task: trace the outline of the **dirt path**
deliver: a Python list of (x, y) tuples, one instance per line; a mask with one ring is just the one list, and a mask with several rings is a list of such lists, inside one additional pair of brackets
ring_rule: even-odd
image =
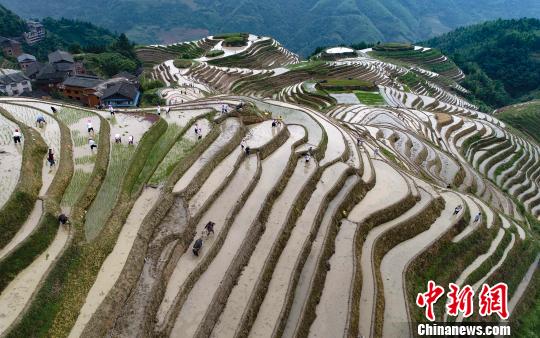
[[(205, 256), (208, 252), (215, 244), (218, 237), (226, 236), (223, 226), (230, 218), (235, 216), (232, 213), (242, 195), (248, 191), (257, 172), (258, 159), (256, 155), (250, 155), (240, 166), (223, 191), (212, 204), (204, 213), (197, 225), (197, 236), (192, 242), (187, 251), (180, 257), (172, 274), (168, 281), (165, 293), (161, 304), (157, 313), (157, 320), (158, 326), (169, 320), (171, 307), (175, 305), (177, 295), (184, 286), (185, 281), (196, 268), (205, 261)], [(194, 256), (191, 250), (193, 243), (202, 232), (205, 225), (210, 221), (217, 223), (214, 229), (215, 234), (206, 240), (198, 256)]]
[(68, 240), (69, 236), (69, 232), (66, 227), (60, 226), (54, 239), (48, 248), (26, 268), (18, 274), (8, 286), (3, 291), (0, 296), (0, 335), (2, 335), (16, 320), (28, 304), (40, 282), (46, 275), (53, 263), (61, 252)]
[(204, 166), (215, 157), (217, 153), (221, 151), (224, 145), (231, 141), (236, 132), (240, 127), (240, 122), (236, 119), (231, 118), (224, 121), (221, 126), (221, 132), (217, 139), (213, 142), (179, 180), (174, 187), (173, 192), (178, 193), (185, 189)]
[(249, 335), (251, 337), (267, 337), (272, 335), (280, 319), (283, 307), (285, 305), (287, 294), (295, 290), (288, 290), (291, 286), (291, 278), (296, 270), (297, 266), (297, 261), (304, 245), (310, 240), (309, 236), (316, 225), (316, 217), (319, 212), (325, 212), (320, 210), (322, 203), (331, 189), (335, 188), (340, 178), (348, 166), (341, 162), (328, 167), (323, 173), (310, 199), (292, 231), (288, 241), (280, 256), (275, 268), (265, 296), (260, 308), (256, 319)]
[(304, 160), (300, 159), (283, 192), (275, 201), (265, 226), (265, 231), (261, 237), (250, 259), (248, 264), (244, 269), (236, 285), (227, 300), (227, 303), (223, 312), (213, 331), (214, 337), (233, 337), (250, 302), (251, 298), (255, 296), (252, 293), (258, 283), (268, 256), (271, 252), (279, 235), (280, 235), (291, 210), (295, 206), (295, 202), (299, 194), (315, 171), (316, 167), (315, 163), (311, 163), (307, 167)]
[(459, 221), (463, 214), (456, 216), (452, 216), (454, 207), (462, 202), (461, 198), (456, 194), (451, 192), (446, 192), (441, 194), (446, 203), (440, 217), (436, 219), (429, 229), (410, 239), (399, 244), (386, 254), (382, 260), (380, 268), (383, 282), (385, 304), (383, 333), (383, 337), (406, 337), (410, 336), (408, 321), (408, 314), (405, 291), (405, 284), (403, 273), (409, 263), (415, 256), (423, 251), (435, 240), (441, 236), (450, 228)]
[(159, 196), (159, 189), (145, 188), (135, 203), (119, 235), (115, 246), (112, 252), (106, 258), (95, 281), (86, 298), (86, 300), (80, 311), (78, 318), (70, 333), (70, 337), (79, 337), (92, 315), (107, 295), (116, 282), (127, 260), (133, 244), (137, 236), (140, 227), (145, 217), (157, 201)]
[(171, 333), (171, 337), (189, 337), (194, 335), (206, 312), (223, 277), (232, 262), (252, 224), (257, 218), (262, 207), (262, 203), (278, 182), (282, 173), (286, 166), (292, 152), (292, 144), (304, 137), (304, 131), (301, 127), (294, 128), (290, 127), (291, 137), (279, 148), (262, 162), (262, 172), (257, 185), (248, 198), (232, 224), (220, 251), (199, 279), (191, 291), (183, 305), (175, 321), (174, 327)]
[(369, 232), (362, 247), (360, 262), (362, 274), (362, 284), (359, 315), (360, 319), (359, 324), (359, 330), (360, 334), (367, 337), (371, 336), (372, 328), (373, 313), (375, 302), (375, 295), (376, 287), (374, 278), (373, 263), (373, 252), (376, 241), (386, 232), (413, 217), (424, 212), (427, 208), (433, 199), (431, 195), (422, 189), (419, 189), (421, 199), (416, 205), (391, 221), (382, 224), (376, 227)]
[(4, 258), (10, 253), (32, 233), (37, 226), (41, 217), (43, 209), (41, 200), (36, 200), (34, 207), (27, 219), (19, 230), (7, 245), (3, 247), (0, 251), (0, 261)]

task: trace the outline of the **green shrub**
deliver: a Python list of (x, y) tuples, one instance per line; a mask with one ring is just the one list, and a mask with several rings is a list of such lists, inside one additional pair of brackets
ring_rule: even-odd
[(188, 59), (175, 59), (173, 62), (175, 67), (180, 68), (188, 68), (192, 65), (192, 61)]
[(318, 83), (318, 87), (324, 90), (329, 91), (349, 91), (358, 90), (369, 91), (373, 91), (377, 90), (377, 86), (373, 82), (356, 79), (327, 79), (329, 80), (324, 80)]
[(247, 38), (246, 38), (239, 36), (232, 36), (234, 37), (229, 37), (225, 39), (224, 40), (223, 45), (226, 46), (236, 47), (245, 46), (247, 42)]
[(373, 50), (380, 51), (401, 51), (414, 50), (414, 46), (408, 43), (383, 43), (372, 47)]
[(224, 54), (224, 51), (222, 50), (212, 50), (206, 53), (206, 57), (214, 57), (219, 56)]
[(166, 105), (166, 101), (158, 94), (158, 90), (156, 89), (151, 89), (153, 90), (149, 90), (142, 93), (140, 104), (143, 107), (162, 105)]

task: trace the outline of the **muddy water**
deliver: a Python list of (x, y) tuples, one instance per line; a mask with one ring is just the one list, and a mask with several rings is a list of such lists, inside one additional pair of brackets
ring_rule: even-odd
[(174, 187), (173, 191), (176, 193), (183, 191), (191, 182), (201, 169), (219, 153), (225, 145), (231, 141), (240, 126), (239, 120), (231, 118), (224, 121), (220, 127), (221, 128), (221, 132), (219, 136), (206, 150), (178, 181)]
[(7, 245), (3, 247), (0, 251), (0, 261), (5, 257), (18, 245), (32, 233), (38, 224), (43, 210), (42, 207), (42, 200), (36, 200), (34, 207), (27, 219), (19, 230)]
[(339, 212), (338, 208), (349, 195), (353, 187), (358, 183), (359, 179), (357, 176), (350, 176), (345, 182), (344, 186), (336, 196), (329, 204), (324, 214), (321, 224), (314, 241), (313, 241), (309, 255), (302, 269), (296, 288), (292, 305), (283, 334), (284, 337), (293, 337), (306, 303), (309, 293), (312, 289), (315, 276), (315, 272), (317, 265), (322, 258), (321, 256), (323, 248), (327, 239), (329, 229), (333, 226), (334, 216)]
[(198, 213), (204, 204), (217, 190), (222, 183), (233, 173), (234, 167), (243, 154), (240, 148), (235, 150), (222, 161), (220, 163), (207, 179), (195, 195), (191, 199), (189, 202), (189, 211), (192, 216)]
[(115, 134), (120, 134), (122, 138), (122, 143), (127, 143), (127, 140), (130, 135), (134, 136), (135, 145), (139, 143), (142, 137), (151, 126), (152, 122), (147, 119), (142, 115), (122, 113), (116, 113), (114, 117), (110, 121), (111, 129), (110, 133), (112, 142), (114, 142), (114, 138)]
[(371, 326), (375, 300), (375, 272), (372, 268), (373, 256), (373, 251), (376, 241), (386, 232), (413, 217), (425, 211), (434, 198), (422, 189), (419, 189), (421, 199), (415, 206), (396, 218), (390, 221), (376, 227), (369, 232), (363, 244), (360, 260), (362, 275), (362, 287), (361, 292), (359, 317), (362, 319), (359, 322), (359, 331), (361, 335), (368, 337), (371, 335)]
[(190, 336), (194, 334), (212, 300), (213, 296), (217, 290), (219, 284), (243, 242), (245, 236), (251, 225), (257, 218), (262, 207), (262, 203), (277, 183), (290, 158), (292, 144), (305, 135), (291, 130), (291, 137), (279, 148), (262, 162), (262, 172), (257, 185), (250, 195), (237, 215), (231, 227), (220, 252), (208, 267), (191, 291), (175, 321), (174, 327), (171, 333), (171, 337), (181, 337)]
[(0, 184), (2, 188), (0, 191), (0, 208), (2, 208), (9, 198), (17, 185), (19, 179), (22, 162), (22, 154), (24, 145), (24, 135), (21, 144), (14, 145), (12, 136), (15, 129), (20, 129), (17, 125), (1, 115), (0, 116)]
[(70, 337), (79, 337), (92, 315), (107, 295), (116, 282), (126, 262), (142, 222), (157, 200), (159, 196), (159, 189), (145, 188), (135, 203), (119, 235), (115, 246), (113, 250), (106, 259), (101, 267), (100, 271), (94, 284), (88, 294), (75, 324), (70, 333)]
[(3, 291), (0, 295), (0, 335), (2, 335), (14, 322), (28, 304), (39, 283), (45, 276), (48, 270), (62, 250), (68, 239), (69, 234), (67, 228), (60, 226), (54, 239), (48, 248), (26, 268), (18, 274), (15, 278)]
[(316, 318), (311, 327), (310, 326), (309, 337), (334, 337), (343, 336), (349, 311), (349, 292), (353, 277), (354, 269), (354, 261), (353, 257), (354, 248), (353, 241), (355, 232), (357, 227), (355, 223), (346, 220), (341, 223), (335, 242), (335, 252), (329, 261), (330, 269), (326, 277), (324, 288), (319, 302), (316, 309)]
[(261, 123), (256, 124), (249, 127), (246, 135), (244, 139), (246, 143), (246, 145), (253, 149), (262, 147), (273, 139), (279, 132), (279, 131), (286, 126), (278, 127), (272, 127), (272, 121), (268, 120)]
[(315, 163), (306, 164), (304, 160), (300, 159), (283, 192), (275, 201), (265, 226), (265, 231), (261, 237), (250, 259), (248, 264), (244, 269), (240, 278), (227, 300), (226, 306), (222, 314), (213, 331), (213, 335), (217, 337), (234, 337), (236, 329), (248, 304), (250, 298), (262, 271), (266, 260), (272, 249), (276, 240), (283, 230), (288, 215), (290, 211), (294, 206), (299, 194), (306, 183), (314, 173), (316, 168)]
[(194, 125), (189, 129), (191, 130), (186, 131), (185, 138), (191, 141), (195, 142), (199, 140), (198, 136), (195, 132), (195, 127), (200, 128), (201, 131), (200, 134), (203, 138), (207, 135), (210, 130), (210, 123), (208, 119), (202, 118), (196, 121)]
[(383, 283), (385, 304), (383, 333), (383, 337), (406, 337), (410, 336), (408, 321), (408, 315), (404, 289), (403, 272), (413, 257), (424, 250), (428, 245), (445, 233), (451, 227), (458, 222), (462, 215), (452, 216), (455, 205), (462, 203), (461, 199), (456, 193), (446, 192), (440, 195), (446, 200), (445, 208), (429, 229), (412, 238), (397, 245), (384, 256), (380, 267)]
[(288, 241), (279, 258), (275, 268), (265, 296), (256, 319), (250, 333), (250, 337), (266, 337), (271, 335), (277, 324), (286, 300), (286, 296), (292, 275), (295, 271), (297, 260), (304, 244), (309, 240), (309, 234), (314, 226), (317, 213), (329, 191), (334, 188), (341, 176), (349, 166), (343, 163), (337, 163), (325, 169), (310, 199), (292, 231)]
[(410, 192), (410, 190), (406, 180), (394, 169), (389, 165), (384, 162), (377, 160), (372, 161), (375, 171), (376, 179), (376, 184), (367, 194), (351, 211), (348, 217), (349, 220), (353, 222), (360, 222), (374, 210), (394, 204), (405, 198)]
[(214, 236), (209, 237), (199, 254), (199, 257), (194, 256), (190, 249), (183, 254), (177, 263), (175, 268), (168, 282), (166, 291), (160, 307), (157, 314), (158, 325), (165, 320), (176, 296), (188, 276), (203, 260), (204, 255), (208, 252), (223, 229), (223, 225), (227, 220), (241, 195), (247, 190), (257, 170), (257, 157), (252, 155), (239, 165), (240, 166), (225, 189), (209, 208), (204, 213), (197, 227), (197, 239), (206, 224), (210, 221), (216, 223)]

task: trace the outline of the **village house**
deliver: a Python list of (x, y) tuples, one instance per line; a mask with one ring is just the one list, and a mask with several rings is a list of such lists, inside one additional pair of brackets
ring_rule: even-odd
[(32, 45), (41, 41), (46, 37), (46, 31), (44, 27), (40, 22), (34, 21), (28, 21), (27, 23), (28, 31), (23, 34), (26, 42), (30, 45)]
[(87, 75), (77, 75), (66, 78), (58, 87), (60, 92), (68, 98), (74, 100), (78, 101), (85, 105), (93, 107), (99, 105), (100, 101), (100, 94), (98, 91), (98, 86), (104, 81), (98, 77)]
[(0, 37), (0, 47), (2, 50), (4, 56), (7, 57), (16, 57), (22, 54), (23, 52), (22, 53), (21, 43), (15, 40), (8, 38), (4, 37)]
[(29, 78), (24, 75), (22, 71), (11, 69), (0, 69), (0, 93), (10, 96), (17, 96), (25, 92), (32, 92), (32, 86)]
[(32, 55), (28, 54), (22, 54), (17, 57), (17, 60), (21, 69), (24, 71), (26, 71), (29, 66), (37, 62), (36, 58)]
[(138, 86), (124, 79), (111, 84), (107, 88), (102, 91), (101, 97), (101, 101), (102, 105), (106, 106), (111, 105), (114, 107), (134, 107), (138, 104), (140, 97), (140, 91)]
[(49, 62), (43, 65), (39, 64), (33, 65), (27, 68), (26, 75), (35, 80), (38, 87), (46, 91), (49, 91), (54, 89), (70, 76), (79, 74), (76, 63), (70, 53), (58, 50), (49, 54), (48, 57)]

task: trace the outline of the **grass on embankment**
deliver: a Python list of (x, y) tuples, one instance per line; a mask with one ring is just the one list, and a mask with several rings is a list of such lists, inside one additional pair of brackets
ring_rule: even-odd
[(532, 137), (536, 142), (540, 142), (540, 100), (536, 100), (525, 103), (502, 108), (497, 112), (495, 116), (504, 122)]
[(369, 105), (381, 105), (385, 104), (385, 102), (383, 98), (380, 94), (379, 92), (358, 91), (354, 91), (354, 93), (358, 99), (362, 104)]
[[(23, 124), (19, 124), (24, 138), (24, 146), (21, 170), (19, 181), (9, 199), (0, 210), (0, 247), (5, 246), (13, 237), (26, 220), (35, 203), (42, 185), (42, 171), (43, 159), (47, 151), (47, 146), (39, 134), (39, 133), (27, 127)], [(16, 121), (11, 116), (2, 110), (2, 112), (9, 120)]]
[(131, 158), (135, 152), (135, 147), (123, 144), (116, 144), (112, 144), (108, 170), (107, 175), (95, 200), (89, 209), (86, 216), (85, 229), (87, 238), (91, 239), (95, 238), (111, 213), (121, 188), (122, 180), (129, 166)]
[(536, 337), (540, 331), (540, 269), (537, 269), (532, 278), (525, 293), (511, 315), (510, 322), (513, 335), (517, 337)]
[[(70, 136), (70, 132), (66, 125), (60, 121), (58, 121), (60, 127), (61, 137), (60, 161), (58, 165), (57, 171), (43, 199), (43, 214), (34, 232), (26, 239), (0, 263), (0, 290), (3, 290), (21, 271), (27, 267), (41, 254), (46, 250), (55, 237), (58, 227), (57, 215), (60, 213), (60, 202), (73, 174), (73, 157), (72, 144)], [(33, 208), (33, 204), (27, 209), (23, 209), (23, 212), (27, 213)], [(43, 157), (40, 157), (38, 163), (43, 163)]]
[[(137, 197), (130, 194), (132, 187), (152, 148), (162, 134), (165, 122), (161, 120), (152, 126), (148, 132), (143, 136), (128, 164), (128, 168), (121, 180), (118, 197), (114, 203), (110, 216), (106, 219), (103, 227), (93, 242), (86, 242), (84, 230), (84, 209), (90, 205), (91, 201), (98, 193), (97, 189), (98, 181), (104, 180), (108, 156), (102, 159), (99, 152), (94, 172), (96, 175), (89, 185), (76, 210), (78, 215), (74, 225), (76, 231), (73, 243), (67, 250), (52, 270), (28, 311), (21, 321), (10, 333), (9, 337), (34, 336), (67, 336), (75, 322), (88, 293), (94, 282), (104, 261), (113, 249), (120, 231)], [(109, 138), (107, 134), (106, 140), (102, 140), (105, 144), (100, 143), (100, 147), (108, 147)]]
[[(447, 234), (439, 244), (429, 249), (412, 262), (407, 272), (407, 290), (409, 299), (409, 303), (414, 305), (417, 293), (424, 292), (428, 281), (433, 280), (436, 284), (445, 286), (456, 281), (460, 274), (480, 255), (488, 251), (491, 244), (498, 232), (499, 226), (494, 226), (489, 229), (483, 225), (474, 232), (462, 240), (456, 243), (450, 240), (459, 232), (453, 231)], [(411, 313), (413, 321), (422, 322), (425, 320), (423, 309), (417, 308)], [(445, 302), (440, 300), (435, 306), (436, 316), (437, 319), (442, 319)]]

